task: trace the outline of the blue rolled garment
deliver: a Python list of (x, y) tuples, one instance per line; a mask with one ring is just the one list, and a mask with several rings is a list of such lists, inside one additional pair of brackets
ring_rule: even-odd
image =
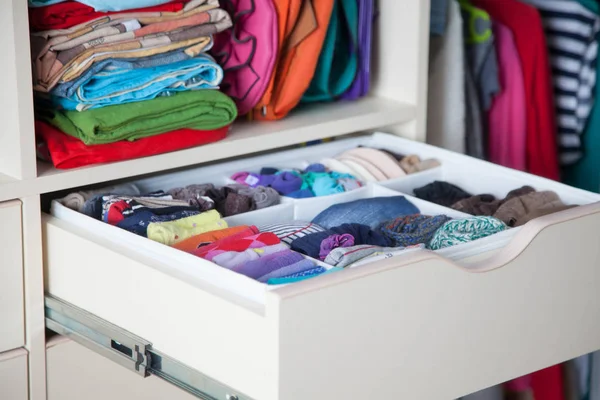
[[(151, 7), (168, 3), (172, 0), (77, 0), (78, 2), (92, 7), (98, 12), (121, 11), (139, 8)], [(63, 2), (67, 0), (28, 0), (29, 7), (41, 7)]]
[(105, 64), (103, 69), (91, 75), (86, 74), (86, 79), (78, 81), (79, 86), (64, 87), (60, 85), (52, 91), (52, 100), (55, 105), (64, 109), (81, 111), (113, 105), (143, 101), (185, 90), (210, 89), (217, 89), (223, 78), (223, 70), (210, 56), (203, 54), (196, 57), (179, 61), (174, 63), (159, 65), (151, 68), (131, 69), (129, 65), (125, 65), (116, 62)]

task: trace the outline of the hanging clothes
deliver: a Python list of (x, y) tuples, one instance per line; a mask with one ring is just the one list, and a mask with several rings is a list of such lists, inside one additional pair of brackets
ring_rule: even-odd
[(503, 390), (501, 385), (496, 385), (479, 391), (466, 396), (462, 396), (461, 400), (504, 400), (504, 395)]
[(526, 152), (527, 124), (525, 91), (522, 66), (512, 32), (506, 26), (494, 21), (493, 31), (495, 36), (497, 56), (499, 67), (499, 78), (502, 91), (494, 100), (488, 115), (488, 152), (490, 161), (507, 167), (523, 171), (526, 169)]
[[(600, 104), (596, 101), (593, 106), (585, 128), (582, 135), (582, 146), (585, 152), (577, 164), (563, 168), (563, 181), (568, 184), (579, 188), (595, 192), (600, 192)], [(597, 16), (600, 15), (600, 6), (596, 0), (576, 0)], [(595, 98), (600, 98), (600, 85), (596, 85), (594, 92)], [(595, 63), (596, 75), (600, 74), (600, 63)]]
[(446, 28), (447, 22), (448, 8), (449, 0), (431, 0), (430, 21), (430, 34), (435, 35), (444, 35)]
[(465, 153), (466, 149), (465, 142), (465, 90), (463, 36), (462, 18), (459, 5), (454, 1), (450, 1), (448, 5), (448, 12), (445, 36), (431, 37), (430, 44), (430, 57), (428, 95), (427, 126), (428, 125), (427, 140), (430, 144), (460, 153)]
[(548, 47), (551, 59), (559, 133), (559, 139), (560, 161), (562, 165), (572, 165), (582, 157), (583, 150), (580, 136), (584, 128), (594, 102), (594, 95), (593, 90), (596, 80), (595, 64), (598, 53), (598, 44), (595, 39), (600, 29), (600, 18), (580, 4), (571, 0), (522, 0), (538, 8), (544, 22)]
[(463, 19), (463, 27), (466, 62), (465, 79), (466, 83), (465, 90), (467, 112), (466, 127), (466, 146), (468, 155), (482, 159), (486, 159), (488, 134), (486, 121), (482, 116), (490, 109), (494, 96), (501, 91), (498, 79), (498, 66), (492, 29), (492, 22), (488, 13), (481, 9), (473, 6), (468, 0), (457, 0), (460, 6)]
[(534, 174), (555, 180), (559, 178), (559, 171), (556, 141), (557, 132), (553, 98), (551, 87), (550, 68), (541, 18), (537, 10), (533, 7), (515, 0), (473, 0), (472, 3), (488, 12), (492, 18), (506, 26), (512, 31), (522, 64), (526, 93), (527, 137), (526, 149), (527, 153), (527, 171)]
[(565, 400), (561, 367), (560, 365), (555, 365), (531, 374), (533, 394), (534, 399), (551, 400)]

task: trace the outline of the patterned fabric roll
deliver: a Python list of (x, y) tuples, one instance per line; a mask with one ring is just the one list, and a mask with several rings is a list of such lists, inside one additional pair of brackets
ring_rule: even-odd
[(469, 218), (449, 221), (439, 228), (434, 235), (429, 245), (429, 249), (436, 250), (468, 242), (489, 236), (507, 229), (507, 226), (500, 220), (496, 218), (484, 216), (478, 216)]
[(409, 215), (410, 216), (400, 217), (386, 222), (382, 224), (381, 229), (382, 233), (394, 241), (394, 245), (404, 247), (419, 244), (428, 244), (438, 229), (452, 218), (443, 215), (429, 216), (419, 214)]

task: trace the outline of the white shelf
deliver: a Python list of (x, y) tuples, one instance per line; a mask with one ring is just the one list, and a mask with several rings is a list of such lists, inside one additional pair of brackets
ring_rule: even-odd
[(323, 138), (339, 136), (380, 127), (399, 124), (412, 121), (416, 114), (416, 107), (407, 104), (380, 98), (366, 98), (358, 101), (327, 104), (317, 104), (298, 110), (283, 120), (272, 122), (242, 122), (236, 123), (226, 139), (215, 143), (189, 149), (148, 157), (107, 164), (97, 165), (68, 170), (57, 170), (50, 163), (38, 162), (38, 178), (31, 180), (0, 182), (0, 201), (8, 199), (50, 192), (75, 187), (198, 164), (275, 149)]

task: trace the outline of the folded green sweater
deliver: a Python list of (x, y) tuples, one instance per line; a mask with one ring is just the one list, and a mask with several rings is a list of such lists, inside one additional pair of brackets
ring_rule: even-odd
[(237, 109), (234, 102), (226, 95), (216, 90), (199, 90), (179, 93), (146, 101), (111, 106), (79, 112), (75, 111), (53, 110), (43, 110), (39, 116), (69, 135), (76, 137), (88, 145), (103, 144), (124, 140), (134, 140), (184, 128), (203, 130), (210, 130), (220, 128), (233, 122), (237, 116)]

